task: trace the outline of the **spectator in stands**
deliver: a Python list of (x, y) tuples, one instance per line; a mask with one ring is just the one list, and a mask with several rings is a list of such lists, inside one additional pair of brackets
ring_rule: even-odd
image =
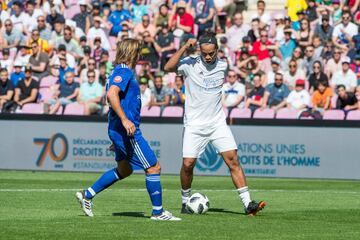
[(155, 25), (151, 23), (150, 22), (150, 17), (148, 14), (144, 14), (142, 17), (142, 19), (141, 23), (136, 24), (133, 30), (135, 39), (136, 38), (141, 39), (142, 35), (146, 32), (148, 32), (149, 33), (151, 37), (155, 37), (157, 31)]
[(154, 19), (155, 25), (158, 31), (161, 30), (161, 27), (166, 24), (167, 25), (169, 25), (170, 21), (169, 14), (169, 9), (167, 5), (166, 4), (162, 4), (159, 6), (159, 10), (158, 12), (155, 16)]
[(179, 105), (183, 106), (185, 102), (185, 91), (184, 80), (182, 75), (177, 75), (175, 78), (175, 82), (173, 90), (172, 88), (171, 103), (173, 105)]
[(315, 61), (313, 65), (313, 72), (309, 77), (309, 90), (310, 94), (311, 94), (318, 89), (318, 86), (319, 82), (329, 82), (328, 79), (327, 75), (323, 72), (322, 65), (320, 61)]
[[(38, 21), (39, 16), (44, 16), (44, 15), (43, 11), (39, 8), (36, 8), (36, 2), (33, 0), (31, 0), (26, 2), (26, 11), (28, 15), (28, 17), (26, 20), (27, 25), (30, 31), (37, 28), (38, 24), (37, 19)], [(48, 40), (47, 38), (46, 40)]]
[(70, 54), (66, 51), (66, 46), (64, 44), (60, 44), (58, 47), (57, 51), (57, 55), (56, 53), (51, 60), (52, 64), (54, 61), (58, 61), (60, 57), (66, 58), (67, 65), (71, 68), (74, 68), (74, 70), (76, 66), (76, 62), (74, 56)]
[(354, 92), (350, 92), (346, 91), (346, 87), (344, 85), (340, 84), (341, 85), (338, 85), (336, 89), (337, 89), (338, 96), (336, 104), (336, 109), (340, 109), (345, 111), (346, 112), (353, 110), (358, 109), (358, 101), (356, 95), (355, 96)]
[(263, 28), (269, 25), (270, 25), (271, 21), (270, 13), (269, 15), (266, 11), (265, 13), (265, 8), (266, 6), (265, 1), (261, 0), (258, 0), (257, 3), (257, 13), (251, 18), (258, 18), (260, 21), (260, 28)]
[(64, 29), (64, 34), (62, 38), (57, 42), (57, 49), (60, 44), (61, 44), (65, 45), (68, 53), (72, 54), (75, 58), (75, 59), (79, 59), (83, 57), (83, 52), (76, 40), (73, 37), (73, 32), (71, 28), (72, 27), (66, 26)]
[(356, 74), (357, 78), (357, 85), (360, 86), (360, 54), (356, 54), (354, 59), (354, 63), (351, 66), (351, 70)]
[(199, 27), (197, 35), (200, 36), (204, 34), (207, 29), (211, 29), (213, 26), (215, 14), (215, 10), (214, 1), (212, 0), (192, 0), (191, 4), (192, 10), (192, 15), (195, 19), (195, 23), (198, 24)]
[(169, 30), (169, 28), (167, 24), (166, 24), (161, 27), (161, 31), (157, 34), (156, 40), (154, 42), (154, 46), (156, 50), (161, 57), (160, 58), (160, 69), (163, 70), (165, 65), (169, 58), (169, 55), (174, 53), (176, 49), (175, 50), (174, 38), (173, 34)]
[(148, 5), (145, 5), (143, 0), (134, 0), (132, 5), (130, 7), (130, 11), (131, 11), (134, 24), (137, 24), (141, 22), (142, 16), (143, 16), (150, 13), (149, 12)]
[(298, 20), (299, 21), (297, 13), (307, 9), (308, 7), (306, 0), (288, 0), (286, 3), (285, 8), (287, 9), (287, 13), (293, 23), (293, 27), (295, 27), (294, 29), (297, 30), (296, 27), (298, 24)]
[(23, 38), (22, 32), (17, 29), (13, 27), (13, 22), (9, 19), (7, 19), (4, 24), (5, 28), (5, 30), (2, 34), (3, 37), (5, 41), (4, 42), (4, 47), (15, 50), (19, 45)]
[(176, 12), (171, 19), (170, 24), (172, 31), (173, 29), (174, 36), (179, 37), (183, 39), (194, 35), (194, 20), (193, 16), (189, 13), (187, 12), (186, 7), (187, 6), (185, 2), (181, 0), (176, 4)]
[(88, 66), (88, 62), (91, 57), (91, 50), (90, 46), (84, 46), (83, 48), (84, 56), (81, 60), (79, 65), (78, 72), (80, 72), (81, 73), (83, 69), (87, 68)]
[(15, 1), (12, 5), (12, 14), (10, 18), (14, 26), (14, 28), (25, 35), (27, 35), (28, 31), (28, 26), (29, 22), (28, 21), (29, 17), (27, 13), (24, 11), (23, 4), (19, 1)]
[(95, 59), (96, 63), (96, 67), (98, 67), (101, 61), (101, 57), (104, 51), (107, 51), (103, 48), (102, 47), (101, 41), (102, 43), (102, 41), (100, 37), (96, 37), (94, 40), (93, 47), (93, 58)]
[(326, 74), (329, 79), (331, 79), (334, 73), (340, 71), (342, 68), (341, 56), (342, 52), (340, 47), (339, 49), (337, 46), (333, 52), (333, 57), (326, 62), (325, 71)]
[(105, 86), (107, 81), (108, 75), (106, 71), (106, 64), (103, 62), (102, 61), (99, 65), (99, 82), (104, 88)]
[(263, 70), (267, 69), (270, 65), (270, 60), (269, 49), (274, 49), (276, 48), (268, 38), (268, 34), (267, 30), (263, 29), (261, 30), (260, 31), (260, 39), (254, 42), (252, 50), (250, 52), (251, 55), (255, 55), (258, 56), (258, 60), (259, 60), (262, 66), (262, 70)]
[(283, 74), (279, 72), (276, 72), (275, 76), (275, 80), (274, 82), (267, 85), (265, 89), (264, 98), (262, 107), (263, 109), (267, 107), (267, 106), (274, 110), (275, 111), (277, 111), (282, 108), (286, 107), (287, 102), (286, 101), (287, 98), (290, 92), (288, 86), (286, 86), (283, 82)]
[(316, 35), (314, 35), (312, 39), (312, 44), (314, 47), (314, 56), (316, 59), (320, 59), (321, 57), (321, 55), (323, 51), (324, 47), (322, 44), (320, 37)]
[(281, 63), (281, 61), (277, 56), (276, 58), (275, 56), (271, 58), (271, 68), (272, 68), (266, 75), (266, 84), (264, 83), (263, 85), (267, 85), (275, 82), (275, 74), (279, 72), (283, 74), (283, 72), (280, 67)]
[(148, 79), (145, 77), (140, 77), (139, 82), (140, 86), (141, 98), (141, 107), (144, 107), (149, 106), (149, 105), (151, 101), (151, 91), (149, 87), (148, 86)]
[(307, 110), (308, 107), (310, 103), (310, 96), (307, 90), (305, 90), (305, 80), (299, 79), (295, 81), (295, 89), (291, 91), (286, 100), (288, 108), (293, 109), (295, 109), (301, 111)]
[(61, 55), (59, 57), (60, 64), (59, 73), (59, 81), (60, 83), (64, 83), (66, 79), (66, 73), (70, 72), (74, 73), (75, 71), (75, 69), (68, 66), (66, 57), (65, 57)]
[(113, 65), (111, 61), (110, 62), (109, 52), (107, 51), (103, 51), (101, 55), (101, 63), (104, 63), (106, 66), (106, 70), (107, 74), (110, 74), (113, 69)]
[(52, 30), (55, 30), (56, 24), (65, 24), (65, 19), (63, 15), (57, 12), (55, 7), (52, 7), (51, 10), (50, 14), (46, 16), (46, 21), (52, 28)]
[(80, 12), (76, 14), (75, 15), (72, 19), (74, 21), (75, 21), (77, 26), (85, 33), (87, 33), (90, 28), (90, 19), (89, 14), (87, 10), (87, 1), (85, 0), (79, 0), (78, 3), (80, 6)]
[(14, 93), (14, 87), (12, 83), (8, 77), (8, 72), (6, 68), (1, 68), (0, 71), (0, 81), (1, 79), (0, 86), (0, 112), (8, 112), (8, 108), (7, 103), (11, 101), (13, 97)]
[(100, 70), (96, 69), (96, 62), (94, 58), (90, 58), (87, 63), (87, 67), (81, 71), (80, 75), (80, 79), (81, 83), (89, 82), (87, 81), (89, 80), (87, 76), (89, 75), (88, 72), (91, 71), (91, 72), (94, 71), (95, 73), (95, 77), (94, 81), (98, 83), (99, 81), (99, 71)]
[[(94, 23), (93, 27), (91, 27), (87, 33), (87, 38), (90, 43), (95, 43), (95, 39), (100, 39), (101, 47), (106, 50), (111, 50), (111, 46), (107, 36), (105, 32), (100, 26), (102, 19), (99, 17), (94, 17)], [(93, 45), (92, 47), (94, 47)]]
[(6, 68), (8, 72), (12, 72), (13, 62), (13, 61), (10, 57), (10, 50), (7, 48), (3, 48), (2, 53), (2, 59), (0, 61), (0, 67), (2, 68)]
[(270, 33), (270, 37), (274, 39), (275, 44), (279, 44), (280, 45), (284, 43), (284, 28), (285, 30), (284, 18), (283, 14), (279, 13), (277, 14), (276, 14), (273, 20), (275, 21), (275, 26), (271, 29)]
[(51, 32), (48, 28), (45, 23), (45, 17), (42, 15), (41, 15), (37, 17), (37, 26), (38, 27), (34, 28), (38, 30), (40, 34), (40, 38), (45, 40), (50, 42), (52, 33)]
[[(63, 83), (61, 81), (57, 84), (56, 89), (55, 97), (54, 99), (50, 99), (46, 104), (47, 104), (51, 105), (48, 113), (51, 114), (56, 114), (61, 106), (65, 107), (69, 104), (75, 102), (79, 93), (80, 84), (74, 81), (74, 73), (72, 72), (66, 72)], [(45, 113), (47, 113), (47, 111), (48, 107), (45, 107)]]
[(58, 43), (63, 37), (64, 31), (64, 27), (65, 19), (64, 22), (60, 21), (56, 21), (54, 25), (54, 29), (52, 30), (50, 43), (51, 45), (52, 46), (56, 48), (59, 44)]
[(305, 56), (303, 64), (303, 68), (305, 71), (306, 76), (308, 76), (313, 73), (313, 65), (315, 61), (319, 61), (322, 62), (321, 58), (316, 58), (314, 55), (314, 46), (310, 45), (308, 47), (307, 45), (305, 52)]
[(335, 27), (333, 33), (333, 39), (334, 45), (341, 48), (342, 49), (346, 50), (348, 46), (349, 42), (351, 42), (353, 36), (358, 34), (358, 28), (355, 24), (351, 22), (351, 16), (349, 12), (343, 12), (342, 17), (342, 19), (341, 23), (336, 26)]
[(28, 39), (27, 44), (27, 45), (30, 49), (30, 54), (32, 54), (31, 48), (31, 44), (34, 42), (37, 42), (39, 46), (39, 50), (42, 52), (46, 53), (49, 55), (51, 55), (52, 50), (47, 40), (45, 40), (40, 37), (40, 33), (38, 29), (34, 28), (31, 33), (31, 37)]
[(32, 70), (31, 66), (27, 66), (25, 69), (25, 79), (20, 81), (15, 89), (14, 104), (10, 107), (15, 111), (18, 107), (21, 108), (26, 104), (29, 103), (35, 103), (37, 99), (38, 95), (39, 87), (39, 83), (35, 80), (32, 77)]
[(255, 110), (259, 108), (263, 105), (265, 89), (261, 84), (261, 77), (259, 74), (255, 74), (253, 78), (254, 87), (252, 91), (248, 94), (248, 97), (245, 104), (245, 108), (249, 108), (253, 114)]
[(14, 71), (11, 73), (10, 78), (11, 81), (13, 86), (16, 87), (18, 85), (19, 81), (23, 80), (25, 78), (25, 74), (22, 70), (23, 66), (21, 62), (17, 61), (15, 61), (14, 64)]
[(228, 45), (232, 51), (235, 51), (239, 49), (243, 39), (247, 34), (251, 28), (250, 27), (250, 26), (244, 23), (242, 13), (239, 12), (234, 15), (233, 20), (233, 24), (226, 32), (226, 36), (228, 40)]
[(284, 60), (282, 68), (285, 70), (289, 70), (289, 64), (291, 60), (295, 60), (300, 69), (304, 66), (304, 59), (302, 57), (302, 51), (300, 47), (296, 47), (293, 51), (292, 56), (289, 57)]
[(17, 55), (15, 59), (15, 62), (19, 62), (23, 67), (22, 69), (24, 70), (24, 67), (29, 64), (29, 60), (31, 56), (29, 53), (29, 52), (25, 43), (19, 45), (19, 50)]
[(158, 76), (160, 75), (156, 76), (155, 77), (154, 84), (154, 88), (152, 89), (152, 93), (151, 100), (149, 106), (160, 106), (162, 109), (163, 110), (166, 105), (167, 107), (170, 103), (170, 100), (171, 92), (167, 87), (163, 85), (163, 81), (162, 76)]
[(50, 72), (49, 63), (49, 58), (48, 54), (45, 53), (40, 51), (38, 42), (33, 42), (31, 45), (32, 50), (32, 54), (30, 58), (29, 59), (29, 66), (31, 66), (33, 76), (34, 76), (40, 80), (44, 77), (48, 76)]
[(298, 44), (301, 48), (304, 53), (306, 49), (308, 49), (306, 48), (312, 44), (313, 31), (311, 31), (309, 19), (302, 19), (300, 23), (300, 29), (297, 33), (296, 31), (296, 36)]
[(245, 104), (241, 104), (244, 100), (246, 95), (245, 90), (245, 85), (241, 83), (238, 81), (236, 72), (233, 70), (229, 70), (227, 74), (227, 82), (223, 85), (222, 92), (222, 99), (221, 99), (223, 107), (229, 108), (230, 111), (233, 108), (239, 107), (243, 107), (244, 105)]
[[(6, 9), (0, 6), (0, 21), (3, 23), (5, 23), (6, 20), (10, 18), (10, 16), (8, 12), (7, 13)], [(1, 0), (0, 2), (2, 2)]]
[(333, 95), (333, 92), (329, 85), (327, 81), (319, 81), (317, 89), (314, 93), (312, 97), (312, 110), (313, 114), (316, 113), (322, 115), (323, 115), (325, 110), (327, 110), (331, 108), (331, 99)]
[(292, 31), (289, 29), (284, 29), (284, 38), (283, 42), (280, 46), (279, 49), (281, 53), (283, 59), (286, 59), (291, 57), (297, 44), (295, 40), (291, 37), (292, 35)]
[(289, 68), (289, 70), (285, 72), (284, 77), (284, 82), (287, 86), (288, 84), (289, 89), (292, 90), (295, 88), (295, 83), (297, 79), (305, 79), (305, 75), (304, 71), (299, 68), (296, 60), (292, 59), (292, 61), (291, 59), (288, 66)]
[(342, 65), (342, 70), (335, 72), (332, 78), (332, 82), (331, 82), (333, 89), (337, 88), (337, 85), (344, 85), (346, 89), (346, 91), (355, 92), (355, 89), (357, 85), (357, 79), (355, 74), (350, 68), (350, 64), (351, 60), (347, 57), (343, 57), (341, 61)]
[(152, 70), (158, 67), (159, 56), (155, 48), (154, 43), (155, 42), (154, 38), (151, 37), (150, 33), (146, 31), (143, 35), (143, 43), (141, 51), (141, 60), (150, 62)]
[(95, 81), (96, 75), (94, 70), (89, 70), (88, 69), (87, 74), (88, 81), (82, 83), (80, 88), (80, 92), (78, 96), (78, 101), (79, 103), (84, 105), (84, 115), (90, 115), (98, 112), (102, 109), (100, 104), (102, 100), (103, 92), (103, 88), (99, 83)]
[(334, 28), (330, 25), (329, 20), (329, 15), (322, 15), (321, 18), (321, 25), (320, 22), (316, 25), (314, 33), (315, 34), (319, 36), (322, 42), (322, 44), (326, 44), (326, 42), (332, 39), (333, 32)]
[[(225, 26), (228, 28), (231, 26), (232, 22), (232, 20), (236, 11), (236, 5), (233, 0), (214, 0), (214, 5), (217, 13), (221, 13), (225, 14), (226, 18)], [(217, 26), (220, 27), (219, 24), (219, 19), (217, 22)]]
[(123, 8), (124, 4), (124, 0), (117, 0), (115, 3), (116, 8), (111, 14), (108, 19), (108, 20), (111, 24), (110, 36), (114, 36), (117, 37), (119, 32), (121, 32), (124, 25), (128, 26), (129, 28), (132, 27), (132, 18), (131, 14), (128, 10)]
[(251, 43), (254, 43), (259, 37), (260, 39), (260, 19), (256, 18), (255, 18), (251, 20), (251, 28), (248, 32), (248, 35), (251, 39)]

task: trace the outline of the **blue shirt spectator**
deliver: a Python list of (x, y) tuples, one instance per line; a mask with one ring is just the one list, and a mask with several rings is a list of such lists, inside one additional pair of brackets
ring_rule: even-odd
[(120, 31), (122, 31), (122, 22), (126, 21), (130, 21), (132, 18), (130, 11), (123, 9), (123, 2), (121, 1), (117, 1), (116, 4), (116, 10), (111, 13), (108, 20), (112, 25), (111, 31), (110, 32), (110, 36), (117, 36)]
[(22, 70), (22, 66), (16, 66), (15, 64), (14, 69), (15, 71), (10, 75), (10, 79), (14, 87), (16, 87), (17, 86), (19, 81), (25, 78), (25, 74)]
[[(285, 84), (277, 85), (276, 83), (272, 83), (268, 85), (267, 84), (265, 91), (270, 94), (269, 95), (267, 103), (269, 106), (273, 106), (278, 104), (282, 102), (288, 96), (290, 92), (288, 88)], [(275, 80), (276, 82), (276, 79)]]
[(192, 8), (195, 14), (195, 21), (199, 26), (199, 35), (201, 35), (207, 28), (211, 28), (213, 25), (213, 16), (211, 19), (207, 19), (212, 11), (214, 14), (215, 12), (214, 0), (193, 0), (192, 3)]
[(68, 66), (67, 63), (66, 58), (65, 58), (61, 56), (60, 58), (59, 56), (60, 61), (59, 78), (59, 82), (60, 84), (65, 83), (65, 74), (68, 72), (75, 72), (75, 69)]
[(131, 10), (133, 16), (133, 20), (134, 24), (137, 24), (142, 22), (142, 16), (146, 14), (148, 14), (148, 6), (143, 4), (142, 5), (142, 0), (137, 0), (136, 3), (133, 4)]

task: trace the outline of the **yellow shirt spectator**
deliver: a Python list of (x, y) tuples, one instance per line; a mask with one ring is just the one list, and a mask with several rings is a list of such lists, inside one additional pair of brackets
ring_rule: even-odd
[[(51, 48), (47, 40), (46, 40), (39, 38), (38, 37), (37, 41), (39, 45), (40, 51), (45, 53), (50, 54), (52, 49)], [(27, 43), (27, 47), (28, 46), (30, 50), (29, 49), (29, 54), (32, 54), (31, 45), (34, 41), (34, 40), (30, 38)]]
[(308, 7), (306, 0), (287, 0), (285, 7), (286, 7), (288, 12), (288, 16), (290, 17), (291, 21), (295, 22), (299, 20), (298, 19), (297, 12), (304, 10), (306, 10)]

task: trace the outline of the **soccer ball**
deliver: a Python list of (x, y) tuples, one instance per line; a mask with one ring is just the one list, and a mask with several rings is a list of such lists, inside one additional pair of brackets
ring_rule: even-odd
[(188, 200), (186, 204), (186, 207), (189, 212), (196, 214), (202, 214), (206, 213), (209, 209), (210, 205), (209, 200), (204, 194), (198, 193), (194, 193)]

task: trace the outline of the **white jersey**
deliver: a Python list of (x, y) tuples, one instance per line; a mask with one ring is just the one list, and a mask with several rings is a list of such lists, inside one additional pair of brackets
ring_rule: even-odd
[(227, 64), (224, 60), (217, 59), (215, 64), (206, 66), (201, 59), (199, 55), (195, 57), (187, 57), (181, 60), (178, 66), (179, 73), (183, 75), (185, 80), (185, 94), (186, 98), (185, 105), (184, 123), (185, 127), (190, 126), (213, 126), (226, 121), (226, 117), (222, 107), (221, 100), (222, 88), (224, 81), (227, 68)]

